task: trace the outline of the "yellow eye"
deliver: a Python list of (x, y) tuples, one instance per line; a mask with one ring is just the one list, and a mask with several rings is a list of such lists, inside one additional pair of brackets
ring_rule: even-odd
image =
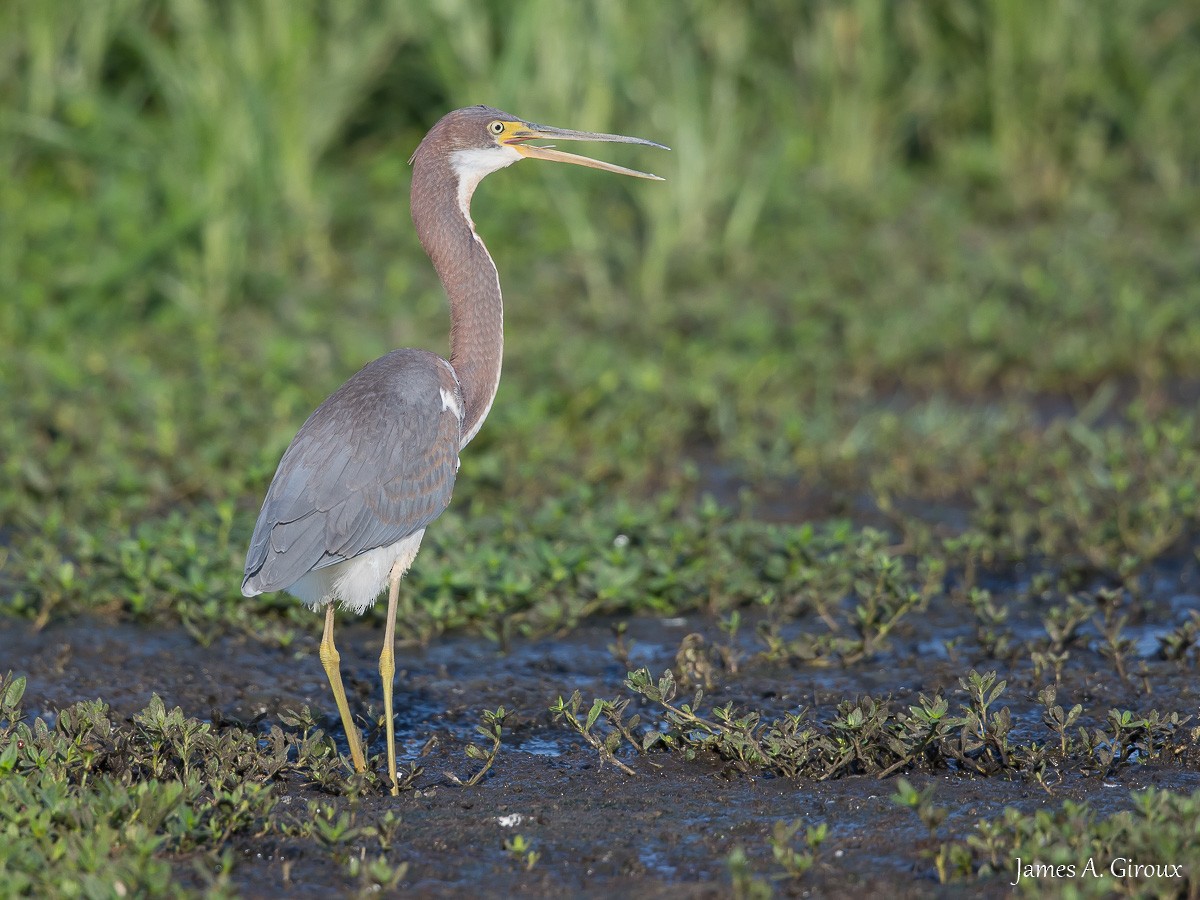
[(503, 122), (497, 120), (490, 123), (489, 129), (493, 134), (498, 135), (503, 134), (505, 126)]

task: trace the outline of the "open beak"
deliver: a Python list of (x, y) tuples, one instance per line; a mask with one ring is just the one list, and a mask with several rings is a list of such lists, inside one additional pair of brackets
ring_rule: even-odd
[(568, 163), (634, 177), (655, 180), (664, 180), (659, 176), (596, 160), (583, 156), (558, 150), (550, 146), (538, 146), (525, 143), (532, 140), (550, 140), (612, 142), (638, 144), (664, 149), (671, 149), (661, 144), (640, 138), (612, 134), (584, 132), (525, 123), (524, 127), (502, 141), (526, 157)]

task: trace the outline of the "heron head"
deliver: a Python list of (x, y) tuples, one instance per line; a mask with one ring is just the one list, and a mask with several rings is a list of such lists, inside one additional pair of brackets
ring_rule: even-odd
[(497, 109), (485, 106), (475, 106), (453, 111), (438, 121), (421, 142), (409, 162), (419, 164), (427, 157), (446, 158), (461, 181), (470, 183), (471, 190), (486, 175), (526, 158), (564, 162), (640, 178), (663, 180), (658, 176), (528, 142), (544, 140), (612, 142), (640, 144), (665, 149), (663, 145), (648, 140), (620, 135), (575, 131), (530, 123)]

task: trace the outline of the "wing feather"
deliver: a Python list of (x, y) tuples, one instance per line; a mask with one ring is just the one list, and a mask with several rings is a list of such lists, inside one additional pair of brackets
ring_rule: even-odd
[(442, 390), (451, 390), (463, 408), (457, 382), (448, 363), (433, 354), (417, 350), (397, 350), (365, 366), (311, 415), (285, 452), (264, 501), (248, 550), (242, 591), (248, 595), (287, 588), (309, 572), (397, 542), (427, 526), (451, 502), (462, 432), (461, 417), (442, 400)]

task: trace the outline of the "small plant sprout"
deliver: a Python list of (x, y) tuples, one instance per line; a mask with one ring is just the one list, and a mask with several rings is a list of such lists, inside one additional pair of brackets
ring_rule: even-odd
[(614, 639), (607, 648), (612, 656), (621, 666), (627, 670), (631, 669), (630, 655), (636, 642), (631, 639), (627, 642), (626, 635), (628, 628), (628, 622), (622, 621), (612, 625)]
[[(912, 809), (928, 830), (930, 841), (937, 841), (939, 831), (949, 812), (947, 808), (934, 806), (932, 785), (918, 792), (910, 782), (902, 778), (897, 781), (897, 791), (891, 798), (894, 803)], [(971, 857), (969, 852), (959, 844), (947, 841), (939, 843), (937, 849), (927, 848), (922, 851), (923, 856), (932, 859), (940, 883), (945, 884), (954, 878), (968, 875), (971, 870)]]
[(735, 609), (718, 623), (718, 627), (727, 635), (727, 642), (715, 645), (715, 649), (720, 655), (723, 668), (732, 675), (737, 675), (743, 653), (737, 649), (737, 638), (742, 622), (741, 612)]
[(1053, 669), (1055, 684), (1061, 684), (1063, 668), (1070, 658), (1070, 652), (1065, 650), (1060, 653), (1056, 653), (1050, 650), (1043, 651), (1033, 650), (1030, 655), (1035, 678), (1039, 677), (1048, 669)]
[[(806, 823), (801, 818), (790, 823), (778, 819), (773, 825), (770, 843), (775, 860), (782, 866), (787, 876), (793, 879), (798, 879), (811, 869), (816, 859), (817, 852), (828, 836), (828, 826), (824, 823), (806, 828)], [(801, 829), (805, 829), (803, 838), (804, 850), (798, 849), (794, 846), (795, 838)]]
[(395, 865), (383, 854), (369, 859), (364, 847), (357, 856), (351, 855), (346, 861), (346, 872), (350, 879), (358, 883), (360, 895), (395, 892), (407, 874), (409, 865), (406, 861)]
[(1012, 725), (1011, 711), (1005, 707), (996, 712), (990, 712), (991, 708), (1003, 693), (1008, 682), (998, 679), (996, 672), (992, 671), (982, 675), (973, 669), (967, 677), (960, 679), (960, 686), (968, 693), (969, 703), (962, 708), (961, 727), (957, 748), (950, 750), (955, 758), (974, 771), (984, 775), (1010, 766), (1008, 735)]
[(898, 805), (912, 809), (928, 830), (930, 839), (937, 837), (938, 830), (948, 814), (947, 808), (934, 806), (933, 799), (935, 791), (933, 785), (928, 785), (919, 792), (906, 778), (899, 778), (896, 783), (896, 793), (891, 796), (892, 801)]
[(1136, 641), (1123, 635), (1123, 631), (1129, 622), (1129, 615), (1121, 612), (1125, 596), (1123, 591), (1112, 589), (1102, 589), (1096, 593), (1096, 607), (1101, 613), (1093, 618), (1093, 623), (1103, 640), (1099, 647), (1100, 652), (1112, 661), (1118, 676), (1124, 681), (1128, 679), (1125, 661), (1127, 657), (1136, 647)]
[(1079, 628), (1095, 613), (1095, 603), (1076, 595), (1071, 595), (1068, 599), (1066, 605), (1056, 605), (1050, 608), (1042, 619), (1043, 626), (1049, 638), (1051, 652), (1061, 653), (1077, 642), (1080, 636)]
[(730, 875), (732, 894), (735, 900), (770, 900), (774, 894), (770, 882), (765, 878), (755, 875), (750, 860), (743, 847), (736, 845), (726, 858), (726, 867)]
[(482, 714), (482, 724), (476, 726), (476, 732), (491, 742), (491, 747), (484, 748), (472, 743), (467, 746), (465, 753), (471, 759), (482, 761), (483, 766), (464, 781), (448, 771), (444, 774), (456, 784), (464, 787), (477, 785), (492, 767), (500, 750), (502, 741), (503, 724), (509, 714), (502, 705), (494, 711), (485, 710)]
[(1187, 665), (1190, 657), (1194, 661), (1194, 650), (1200, 637), (1200, 612), (1190, 609), (1188, 619), (1160, 638), (1159, 655), (1164, 659), (1178, 662), (1182, 666)]
[(532, 842), (520, 834), (516, 834), (504, 840), (503, 848), (510, 857), (517, 862), (527, 871), (532, 870), (540, 859), (540, 853), (532, 848)]
[(1068, 730), (1076, 724), (1083, 710), (1082, 704), (1076, 704), (1068, 711), (1064, 711), (1064, 707), (1060, 705), (1055, 705), (1056, 693), (1055, 687), (1051, 686), (1042, 690), (1038, 696), (1038, 700), (1044, 707), (1043, 722), (1059, 736), (1059, 751), (1062, 756), (1066, 757), (1069, 741)]
[(988, 656), (999, 659), (1005, 657), (1010, 651), (1012, 643), (1011, 634), (1003, 628), (1009, 616), (1008, 606), (996, 601), (989, 590), (975, 587), (968, 590), (967, 599), (976, 617), (977, 622), (976, 635), (980, 645)]

